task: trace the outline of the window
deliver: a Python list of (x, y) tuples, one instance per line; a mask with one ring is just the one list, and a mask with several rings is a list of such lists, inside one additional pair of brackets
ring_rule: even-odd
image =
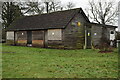
[(96, 34), (98, 33), (94, 33), (94, 36), (98, 35)]
[(62, 40), (62, 30), (60, 29), (49, 29), (48, 32), (48, 40)]

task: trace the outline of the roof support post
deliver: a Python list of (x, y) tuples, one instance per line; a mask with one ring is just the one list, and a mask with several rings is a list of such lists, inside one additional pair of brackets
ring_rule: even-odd
[(16, 45), (16, 31), (14, 31), (14, 45)]
[(86, 25), (85, 28), (85, 42), (84, 49), (88, 48), (87, 47), (87, 34)]

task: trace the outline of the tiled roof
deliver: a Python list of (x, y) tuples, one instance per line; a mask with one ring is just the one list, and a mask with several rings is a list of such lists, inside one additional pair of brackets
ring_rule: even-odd
[(81, 8), (78, 8), (69, 10), (61, 11), (45, 14), (37, 15), (33, 16), (29, 16), (23, 17), (17, 20), (10, 25), (10, 27), (6, 30), (34, 30), (45, 29), (60, 28), (65, 28), (67, 25), (71, 20), (74, 16), (75, 14), (80, 12), (85, 18), (88, 22), (89, 22), (89, 21), (85, 14)]

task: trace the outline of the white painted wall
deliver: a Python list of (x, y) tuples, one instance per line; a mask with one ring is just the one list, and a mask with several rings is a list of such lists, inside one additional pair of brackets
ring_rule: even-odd
[(7, 35), (6, 33), (7, 40), (14, 40), (14, 31), (7, 31)]
[[(115, 40), (115, 31), (111, 30), (110, 29), (110, 40)], [(112, 35), (111, 33), (112, 31), (113, 33)]]

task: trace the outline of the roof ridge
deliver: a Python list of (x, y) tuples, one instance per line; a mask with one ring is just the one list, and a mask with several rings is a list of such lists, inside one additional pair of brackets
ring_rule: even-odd
[(21, 18), (15, 21), (9, 26), (12, 26), (8, 28), (11, 28), (7, 30), (21, 30), (25, 29), (27, 30), (34, 29), (38, 28), (36, 29), (41, 29), (45, 28), (43, 29), (56, 28), (66, 28), (66, 26), (71, 20), (75, 15), (77, 13), (82, 13), (80, 14), (84, 15), (83, 12), (82, 8), (75, 8), (75, 9), (60, 11), (49, 13), (45, 14), (41, 14), (45, 16), (37, 15), (26, 17)]
[(34, 15), (24, 16), (25, 17), (31, 17), (35, 16), (46, 15), (56, 13), (61, 12), (59, 13), (63, 12), (75, 10), (79, 10), (82, 9), (81, 6), (80, 8), (76, 8), (68, 10), (58, 11), (53, 12), (49, 13), (46, 13)]

